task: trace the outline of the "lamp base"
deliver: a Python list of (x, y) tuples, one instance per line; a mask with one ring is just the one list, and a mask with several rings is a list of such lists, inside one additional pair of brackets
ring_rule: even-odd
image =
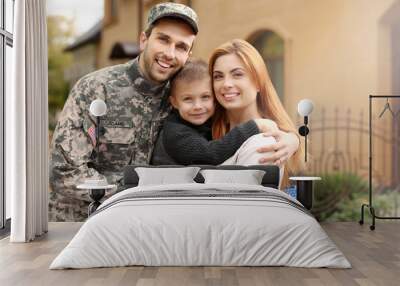
[(298, 130), (298, 131), (301, 136), (305, 136), (309, 134), (309, 128), (306, 126), (305, 125), (301, 126)]
[(96, 211), (96, 209), (101, 205), (100, 200), (104, 197), (105, 193), (105, 189), (89, 189), (89, 197), (93, 200), (90, 204), (88, 208), (88, 214), (89, 216)]
[(297, 190), (297, 200), (301, 202), (304, 206), (306, 208), (309, 210), (312, 208), (313, 202), (313, 181), (306, 181), (298, 180), (297, 182), (296, 180)]

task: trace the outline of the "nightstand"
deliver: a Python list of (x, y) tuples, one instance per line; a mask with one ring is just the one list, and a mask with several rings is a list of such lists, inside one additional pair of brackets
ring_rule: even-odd
[(312, 208), (313, 200), (313, 182), (322, 179), (319, 177), (314, 177), (303, 176), (299, 177), (290, 177), (289, 180), (294, 181), (296, 182), (297, 194), (297, 200), (303, 204), (303, 206), (309, 210)]

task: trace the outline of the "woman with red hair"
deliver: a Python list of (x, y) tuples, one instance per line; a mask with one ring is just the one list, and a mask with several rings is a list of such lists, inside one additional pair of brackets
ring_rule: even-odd
[[(238, 151), (233, 158), (224, 163), (244, 164), (248, 165), (260, 163), (257, 158), (261, 158), (265, 154), (256, 151), (271, 150), (271, 159), (278, 158), (274, 163), (281, 166), (285, 165), (285, 170), (283, 178), (283, 186), (288, 184), (288, 173), (297, 173), (302, 167), (302, 151), (297, 144), (281, 145), (279, 136), (291, 136), (299, 142), (294, 125), (281, 103), (269, 76), (263, 58), (253, 46), (244, 40), (236, 39), (223, 44), (214, 50), (209, 61), (209, 72), (212, 79), (213, 91), (218, 102), (217, 103), (212, 127), (213, 139), (219, 139), (236, 126), (251, 119), (264, 118), (273, 120), (281, 131), (275, 133), (276, 141), (271, 137), (269, 137), (270, 146), (265, 147), (265, 142), (262, 138), (263, 134), (252, 136)], [(246, 152), (251, 158), (244, 163), (236, 159)], [(292, 147), (297, 145), (296, 150)]]

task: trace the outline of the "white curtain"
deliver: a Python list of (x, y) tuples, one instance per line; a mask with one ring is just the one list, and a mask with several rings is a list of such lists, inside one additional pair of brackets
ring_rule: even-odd
[(11, 97), (6, 98), (6, 179), (6, 187), (11, 189), (11, 231), (10, 242), (28, 242), (43, 234), (48, 228), (48, 87), (46, 5), (46, 0), (19, 0), (15, 2), (14, 42), (13, 55), (14, 65)]

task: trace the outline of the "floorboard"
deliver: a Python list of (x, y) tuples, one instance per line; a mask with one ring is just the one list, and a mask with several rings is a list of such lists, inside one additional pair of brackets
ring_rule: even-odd
[(182, 285), (205, 286), (225, 285), (232, 286), (296, 285), (313, 286), (323, 285), (370, 286), (391, 286), (400, 285), (399, 279), (400, 267), (400, 222), (380, 222), (375, 231), (370, 231), (368, 225), (361, 226), (354, 222), (340, 223), (327, 223), (321, 224), (330, 237), (343, 252), (352, 264), (353, 269), (315, 269), (279, 267), (128, 267), (75, 270), (57, 270), (50, 271), (48, 267), (57, 254), (62, 250), (80, 228), (81, 223), (49, 223), (49, 233), (31, 243), (9, 243), (9, 238), (0, 239), (0, 285), (4, 286), (31, 285), (64, 285), (68, 286), (79, 285), (125, 285), (148, 286), (178, 286)]

